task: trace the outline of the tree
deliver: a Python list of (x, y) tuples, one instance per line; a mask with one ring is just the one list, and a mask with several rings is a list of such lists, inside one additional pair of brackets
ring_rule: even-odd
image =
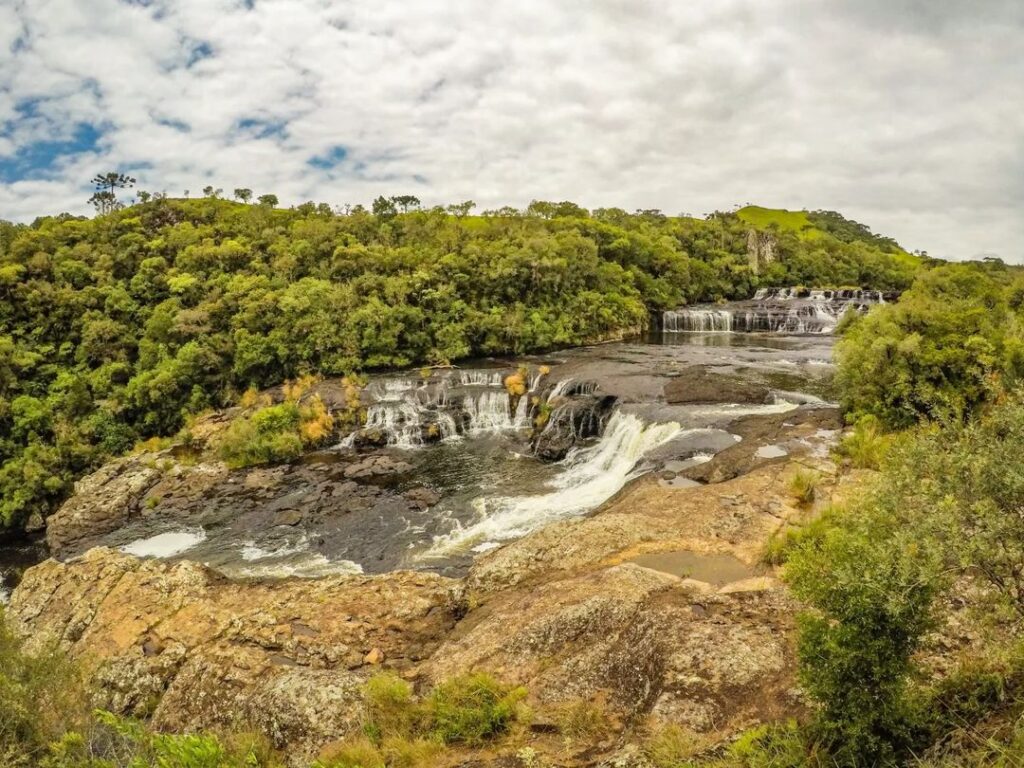
[(251, 189), (245, 188), (236, 188), (234, 191), (234, 198), (243, 203), (247, 203), (251, 200), (253, 193)]
[(88, 200), (96, 209), (102, 215), (118, 209), (122, 206), (116, 198), (116, 190), (130, 188), (136, 183), (136, 179), (118, 172), (109, 172), (96, 175), (91, 181), (96, 191)]
[(476, 206), (476, 202), (469, 200), (456, 204), (452, 204), (447, 207), (447, 212), (459, 219), (463, 218), (468, 215), (471, 210)]
[(211, 198), (218, 198), (223, 194), (223, 190), (219, 188), (215, 188), (211, 185), (207, 185), (209, 186), (204, 187), (203, 192), (204, 196)]
[(278, 197), (273, 194), (265, 194), (257, 197), (257, 202), (261, 205), (268, 207), (276, 207), (279, 203)]
[(410, 195), (393, 196), (391, 199), (394, 204), (401, 209), (403, 213), (407, 213), (411, 209), (419, 209), (421, 205), (421, 201), (416, 196)]
[(377, 217), (383, 220), (387, 220), (392, 218), (397, 215), (397, 210), (394, 198), (386, 198), (382, 196), (378, 196), (372, 203), (372, 213)]

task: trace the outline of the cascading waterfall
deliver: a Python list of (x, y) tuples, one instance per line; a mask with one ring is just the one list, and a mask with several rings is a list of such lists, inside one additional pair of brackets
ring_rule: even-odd
[(467, 394), (461, 402), (469, 420), (468, 430), (472, 432), (479, 432), (511, 430), (528, 426), (527, 397), (520, 397), (516, 412), (511, 412), (509, 394), (502, 389)]
[(751, 301), (733, 303), (730, 307), (697, 307), (666, 311), (662, 315), (662, 330), (667, 333), (731, 333), (829, 334), (833, 332), (840, 319), (848, 311), (865, 311), (872, 304), (885, 303), (886, 299), (882, 292), (850, 289), (837, 290), (775, 289), (758, 289)]
[(366, 429), (379, 429), (388, 436), (388, 444), (403, 448), (412, 448), (422, 442), (422, 423), (420, 419), (421, 410), (418, 403), (406, 400), (382, 401), (368, 407)]
[[(544, 373), (535, 373), (528, 377), (528, 394), (519, 398), (514, 413), (511, 409), (512, 399), (505, 387), (506, 370), (451, 370), (426, 379), (399, 377), (377, 379), (369, 385), (367, 392), (374, 401), (368, 407), (363, 434), (373, 431), (380, 432), (370, 440), (374, 443), (379, 438), (389, 446), (407, 449), (416, 447), (431, 439), (446, 441), (459, 440), (465, 434), (521, 430), (530, 427), (529, 396), (543, 379)], [(351, 448), (360, 443), (356, 432), (339, 444), (338, 448)]]
[(504, 377), (502, 371), (474, 370), (464, 370), (459, 372), (459, 383), (464, 386), (488, 386), (499, 387), (503, 386)]
[(637, 472), (637, 465), (647, 453), (684, 433), (678, 423), (646, 423), (635, 415), (617, 411), (612, 415), (602, 437), (594, 444), (574, 452), (562, 462), (564, 470), (551, 484), (549, 492), (538, 495), (489, 499), (482, 497), (475, 502), (479, 519), (472, 524), (457, 527), (445, 536), (438, 537), (422, 557), (435, 558), (470, 549), (485, 550), (495, 543), (519, 537), (556, 520), (580, 515), (598, 506), (620, 490)]
[(667, 332), (733, 332), (733, 313), (729, 310), (689, 309), (681, 310), (667, 311), (663, 313), (663, 330)]

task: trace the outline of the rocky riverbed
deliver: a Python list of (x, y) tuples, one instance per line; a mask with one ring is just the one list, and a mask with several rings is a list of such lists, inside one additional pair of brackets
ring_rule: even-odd
[[(622, 723), (675, 723), (717, 739), (753, 723), (800, 713), (791, 636), (795, 605), (772, 571), (760, 564), (761, 547), (775, 529), (806, 513), (787, 492), (793, 473), (811, 468), (822, 477), (821, 504), (840, 484), (828, 454), (841, 429), (837, 409), (827, 404), (829, 339), (694, 336), (685, 343), (618, 343), (445, 374), (410, 385), (407, 377), (385, 377), (367, 387), (374, 440), (351, 436), (340, 446), (287, 465), (231, 470), (207, 453), (186, 456), (172, 449), (118, 460), (81, 482), (74, 497), (49, 521), (47, 537), (53, 558), (29, 570), (10, 600), (9, 617), (33, 644), (55, 638), (81, 662), (97, 689), (97, 706), (150, 718), (159, 728), (190, 729), (244, 724), (265, 732), (300, 765), (327, 743), (359, 732), (362, 682), (384, 667), (424, 688), (468, 669), (483, 669), (527, 687), (537, 711), (575, 701), (601, 699)], [(509, 370), (535, 371), (521, 412), (502, 386)], [(575, 765), (595, 765), (623, 746), (610, 742)], [(226, 421), (215, 415), (198, 432), (213, 439)], [(536, 426), (542, 405), (548, 421)]]

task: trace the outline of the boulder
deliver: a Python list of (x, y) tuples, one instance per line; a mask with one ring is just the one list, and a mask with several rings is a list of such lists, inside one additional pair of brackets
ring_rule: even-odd
[(716, 372), (706, 366), (699, 365), (686, 368), (666, 383), (664, 389), (665, 400), (670, 404), (721, 403), (761, 404), (771, 401), (771, 389), (765, 384), (759, 382), (747, 380), (723, 373)]

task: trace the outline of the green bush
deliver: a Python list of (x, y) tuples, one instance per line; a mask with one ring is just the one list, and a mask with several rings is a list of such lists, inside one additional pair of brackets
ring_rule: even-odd
[(820, 482), (820, 476), (815, 472), (809, 470), (799, 469), (791, 478), (789, 484), (789, 492), (800, 504), (805, 505), (810, 504), (815, 500), (817, 493), (817, 489)]
[(880, 470), (893, 438), (883, 432), (879, 420), (875, 416), (868, 414), (858, 419), (852, 431), (843, 437), (838, 448), (839, 455), (848, 458), (853, 468), (862, 469)]
[(0, 764), (11, 767), (35, 765), (47, 752), (50, 743), (61, 738), (67, 730), (85, 729), (90, 723), (90, 711), (87, 693), (77, 670), (53, 647), (33, 653), (25, 652), (20, 641), (7, 626), (0, 610), (0, 755), (3, 759)]
[(836, 381), (843, 409), (857, 418), (872, 414), (888, 429), (905, 429), (923, 420), (962, 421), (972, 418), (999, 393), (1019, 381), (1024, 369), (1021, 317), (1008, 301), (1010, 289), (980, 265), (957, 264), (937, 267), (921, 275), (897, 303), (874, 307), (868, 314), (846, 323), (835, 351), (839, 363)]
[(432, 734), (446, 744), (460, 743), (475, 746), (505, 732), (516, 717), (518, 704), (525, 696), (525, 690), (503, 685), (487, 674), (479, 673), (453, 679), (439, 685), (432, 691), (427, 707), (429, 727)]

